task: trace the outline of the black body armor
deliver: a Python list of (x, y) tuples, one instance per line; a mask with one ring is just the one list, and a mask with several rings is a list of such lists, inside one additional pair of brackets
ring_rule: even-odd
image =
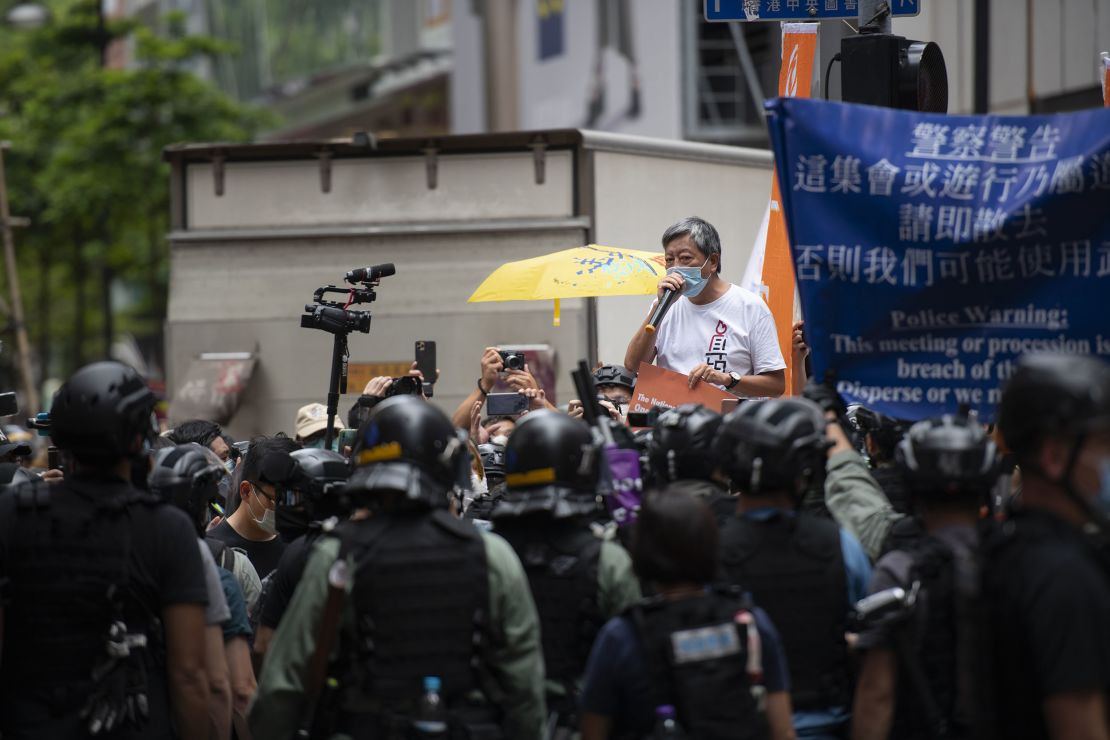
[(700, 740), (756, 740), (768, 737), (764, 708), (765, 694), (762, 684), (762, 665), (751, 665), (751, 639), (759, 639), (749, 600), (736, 589), (721, 589), (691, 598), (673, 601), (654, 598), (632, 607), (629, 613), (644, 648), (653, 706), (675, 706), (678, 720), (688, 736)]
[(729, 521), (721, 534), (722, 569), (728, 582), (743, 587), (768, 614), (780, 633), (790, 668), (793, 707), (795, 711), (817, 710), (850, 704), (851, 696), (849, 653), (844, 638), (848, 626), (847, 579), (838, 526), (834, 522), (802, 513), (796, 515), (777, 512), (768, 520), (760, 521), (738, 516)]
[(483, 665), (489, 609), (488, 578), (485, 547), (478, 530), (441, 509), (385, 515), (345, 525), (336, 531), (342, 537), (341, 557), (353, 556), (356, 576), (349, 599), (356, 613), (356, 623), (341, 632), (340, 654), (347, 659), (339, 729), (357, 739), (403, 737), (421, 693), (423, 678), (434, 675), (442, 680), (442, 699), (460, 728), (482, 714), (484, 725), (451, 737), (483, 737), (496, 723), (491, 708), (473, 706)]

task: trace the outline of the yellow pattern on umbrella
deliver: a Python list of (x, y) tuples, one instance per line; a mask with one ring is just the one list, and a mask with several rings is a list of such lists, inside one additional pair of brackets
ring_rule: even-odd
[(523, 300), (555, 300), (554, 325), (559, 326), (560, 299), (567, 298), (639, 295), (648, 295), (656, 292), (658, 280), (666, 273), (663, 253), (621, 249), (598, 245), (587, 245), (529, 259), (504, 264), (487, 277), (469, 298), (468, 302)]

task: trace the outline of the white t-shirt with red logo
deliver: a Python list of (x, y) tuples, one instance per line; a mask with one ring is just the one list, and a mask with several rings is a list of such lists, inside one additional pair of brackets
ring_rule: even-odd
[(657, 366), (687, 374), (700, 363), (705, 363), (714, 369), (726, 373), (734, 371), (741, 375), (752, 375), (786, 368), (778, 342), (774, 320), (769, 308), (759, 296), (736, 285), (730, 285), (728, 291), (718, 299), (706, 305), (696, 305), (680, 296), (665, 316), (656, 333)]

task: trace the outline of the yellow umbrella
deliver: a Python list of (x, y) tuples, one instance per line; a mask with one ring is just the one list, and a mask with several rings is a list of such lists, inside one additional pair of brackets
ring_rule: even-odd
[(587, 245), (529, 259), (504, 264), (487, 277), (470, 297), (467, 302), (523, 300), (555, 300), (553, 325), (558, 326), (560, 322), (560, 299), (565, 298), (655, 294), (658, 281), (666, 272), (663, 253), (621, 249), (598, 245)]

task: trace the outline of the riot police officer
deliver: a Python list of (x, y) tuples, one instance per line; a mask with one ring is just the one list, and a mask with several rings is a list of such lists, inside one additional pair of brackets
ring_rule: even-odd
[(258, 631), (253, 648), (257, 654), (264, 654), (300, 580), (315, 541), (333, 526), (332, 517), (345, 517), (350, 511), (345, 511), (338, 491), (347, 481), (350, 471), (346, 458), (331, 450), (307, 448), (289, 453), (288, 458), (295, 467), (283, 476), (279, 473), (274, 477), (286, 477), (276, 506), (276, 525), (278, 533), (288, 544), (261, 600)]
[[(655, 721), (658, 737), (690, 737), (705, 740), (763, 739), (788, 740), (793, 738), (785, 657), (776, 631), (767, 618), (739, 588), (709, 587), (717, 568), (718, 530), (715, 517), (702, 499), (678, 488), (647, 492), (632, 537), (632, 558), (636, 572), (657, 594), (606, 623), (589, 658), (582, 698), (582, 740), (648, 736)], [(681, 735), (673, 726), (676, 721), (688, 735)]]
[(54, 486), (27, 484), (0, 497), (0, 573), (3, 637), (0, 653), (0, 733), (6, 739), (96, 735), (114, 738), (207, 738), (207, 684), (204, 648), (206, 584), (194, 528), (182, 512), (130, 486), (132, 460), (145, 454), (156, 434), (152, 414), (156, 400), (136, 371), (116, 362), (99, 362), (80, 369), (59, 389), (50, 412), (52, 440), (72, 458), (71, 474)]
[(663, 412), (656, 421), (648, 446), (649, 467), (657, 487), (671, 486), (704, 498), (716, 515), (721, 525), (735, 514), (736, 499), (728, 494), (726, 482), (721, 479), (719, 469), (720, 461), (713, 444), (723, 419), (720, 415), (699, 404), (686, 404)]
[(1010, 518), (984, 546), (983, 587), (993, 628), (985, 645), (989, 648), (996, 695), (987, 707), (997, 738), (1107, 737), (1110, 695), (1110, 567), (1110, 366), (1100, 359), (1083, 356), (1044, 354), (1022, 357), (1004, 388), (998, 411), (998, 425), (1004, 442), (1020, 466), (1021, 492)]
[[(399, 395), (377, 405), (360, 431), (352, 454), (357, 466), (345, 488), (371, 510), (370, 517), (341, 524), (336, 536), (319, 539), (295, 595), (271, 643), (250, 718), (255, 737), (290, 738), (300, 726), (345, 733), (356, 738), (394, 738), (413, 732), (423, 684), (427, 690), (437, 687), (452, 728), (466, 727), (473, 737), (538, 738), (544, 722), (543, 671), (538, 619), (522, 566), (507, 542), (451, 515), (447, 506), (457, 488), (470, 484), (466, 439), (438, 409), (419, 398)], [(334, 646), (337, 662), (326, 661)], [(328, 644), (334, 635), (340, 644)]]
[(548, 706), (560, 727), (575, 728), (578, 686), (594, 638), (604, 621), (618, 614), (641, 597), (628, 553), (618, 545), (598, 539), (589, 528), (590, 518), (598, 512), (597, 489), (601, 451), (586, 424), (559, 412), (538, 410), (523, 418), (508, 441), (505, 453), (505, 479), (508, 487), (502, 502), (493, 510), (494, 531), (507, 540), (523, 563), (539, 614), (543, 646)]
[(871, 585), (872, 604), (891, 604), (865, 623), (856, 646), (864, 650), (853, 713), (853, 740), (884, 740), (888, 737), (922, 740), (943, 737), (956, 739), (985, 736), (974, 731), (973, 711), (982, 697), (975, 695), (981, 672), (974, 653), (985, 636), (980, 618), (979, 557), (979, 515), (1000, 475), (1000, 456), (995, 444), (980, 425), (963, 416), (945, 416), (916, 423), (895, 450), (896, 462), (925, 528), (925, 535), (914, 545), (885, 554), (877, 563)]
[(744, 404), (724, 418), (715, 446), (734, 489), (739, 492), (738, 513), (723, 526), (720, 543), (722, 570), (728, 582), (742, 586), (767, 613), (780, 632), (788, 659), (795, 726), (799, 737), (837, 737), (843, 732), (850, 716), (852, 689), (850, 658), (845, 638), (848, 613), (857, 600), (865, 596), (871, 573), (869, 561), (858, 542), (831, 520), (797, 509), (805, 492), (823, 480), (828, 446), (821, 408), (807, 399), (791, 398)]
[(157, 450), (146, 485), (150, 493), (184, 511), (194, 526), (208, 581), (208, 604), (206, 612), (206, 658), (210, 691), (209, 712), (215, 738), (229, 737), (233, 725), (240, 730), (245, 727), (245, 710), (253, 694), (255, 676), (250, 659), (249, 639), (251, 635), (244, 596), (235, 576), (227, 569), (217, 565), (213, 551), (213, 542), (203, 538), (213, 512), (212, 503), (221, 500), (220, 483), (228, 474), (225, 464), (214, 451), (198, 443), (191, 442)]
[(465, 510), (464, 518), (485, 522), (489, 521), (493, 511), (503, 498), (505, 491), (504, 477), (505, 473), (505, 445), (489, 442), (477, 446), (486, 483), (486, 491), (475, 496)]

